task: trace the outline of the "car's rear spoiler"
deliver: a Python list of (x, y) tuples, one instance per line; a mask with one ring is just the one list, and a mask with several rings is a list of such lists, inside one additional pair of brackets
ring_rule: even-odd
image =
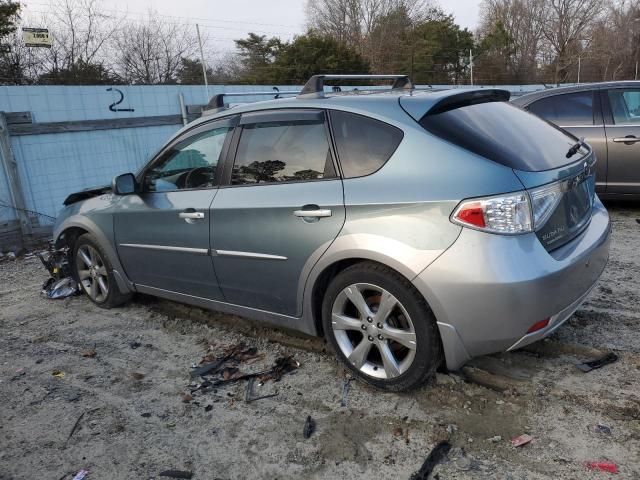
[(425, 94), (406, 95), (400, 98), (400, 103), (403, 109), (417, 121), (426, 115), (434, 115), (459, 108), (477, 104), (493, 102), (504, 102), (509, 100), (510, 96), (510, 91), (499, 89), (450, 89), (448, 90), (436, 91)]

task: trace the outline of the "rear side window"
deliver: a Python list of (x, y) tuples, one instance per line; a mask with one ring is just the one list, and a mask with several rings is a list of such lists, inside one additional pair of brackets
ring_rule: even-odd
[(368, 175), (378, 170), (384, 165), (394, 152), (403, 138), (403, 133), (400, 129), (374, 119), (355, 114), (338, 111), (331, 111), (330, 115), (334, 137), (343, 174), (345, 178), (350, 178)]
[(612, 114), (616, 125), (640, 124), (640, 89), (627, 90), (619, 89), (614, 90), (608, 90), (608, 96)]
[(335, 176), (324, 120), (294, 120), (248, 124), (243, 127), (232, 172), (231, 183), (235, 185), (263, 183), (275, 183), (291, 181), (311, 181)]
[(577, 140), (562, 130), (527, 112), (506, 102), (491, 102), (458, 108), (434, 115), (427, 114), (420, 120), (420, 124), (431, 133), (469, 151), (514, 169), (526, 171), (539, 171), (557, 168), (576, 161), (576, 157), (567, 160), (566, 155), (569, 149)]
[(569, 126), (594, 125), (593, 94), (591, 91), (556, 95), (537, 100), (526, 108), (533, 113), (559, 126)]

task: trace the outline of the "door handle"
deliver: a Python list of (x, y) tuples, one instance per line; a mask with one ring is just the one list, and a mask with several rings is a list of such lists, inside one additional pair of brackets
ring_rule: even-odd
[(630, 136), (622, 137), (618, 137), (613, 139), (613, 142), (618, 143), (624, 143), (630, 145), (637, 142), (640, 142), (640, 138), (632, 135), (628, 135)]
[(310, 218), (316, 218), (329, 217), (332, 215), (332, 211), (329, 209), (317, 209), (313, 210), (297, 210), (292, 213), (297, 217)]
[(195, 221), (200, 220), (205, 218), (205, 214), (203, 212), (189, 211), (179, 212), (178, 216), (186, 222), (190, 224), (194, 223)]

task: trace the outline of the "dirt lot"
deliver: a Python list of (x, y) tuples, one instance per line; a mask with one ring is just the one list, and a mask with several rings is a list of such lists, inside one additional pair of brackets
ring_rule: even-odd
[[(518, 352), (481, 358), (455, 375), (439, 374), (434, 384), (408, 394), (383, 393), (356, 382), (351, 383), (346, 406), (341, 406), (345, 373), (319, 340), (292, 336), (233, 317), (213, 314), (167, 302), (141, 298), (123, 308), (105, 312), (81, 296), (59, 301), (45, 300), (38, 293), (46, 274), (36, 258), (0, 262), (0, 479), (70, 479), (82, 468), (89, 470), (88, 479), (149, 479), (168, 469), (192, 471), (194, 479), (411, 478), (438, 440), (448, 440), (454, 448), (433, 473), (441, 479), (591, 479), (608, 477), (608, 473), (587, 471), (585, 461), (604, 460), (618, 464), (620, 478), (640, 478), (640, 229), (638, 206), (610, 205), (614, 227), (611, 260), (599, 285), (572, 319), (548, 340)], [(261, 371), (283, 355), (292, 355), (301, 365), (295, 373), (255, 388), (258, 395), (278, 392), (278, 396), (245, 403), (246, 381), (232, 383), (207, 392), (196, 392), (189, 403), (182, 395), (189, 390), (191, 368), (208, 350), (216, 354), (240, 341), (257, 348), (265, 357), (239, 364), (242, 371)], [(621, 357), (618, 362), (585, 374), (574, 364), (612, 350)], [(309, 414), (316, 420), (316, 431), (308, 440), (303, 437), (303, 423)], [(528, 432), (535, 440), (519, 449), (512, 446), (510, 438)], [(610, 427), (610, 433), (594, 429), (598, 422)]]

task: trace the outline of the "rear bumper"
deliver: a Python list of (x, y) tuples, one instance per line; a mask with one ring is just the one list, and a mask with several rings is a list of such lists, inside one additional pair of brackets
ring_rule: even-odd
[[(471, 357), (518, 348), (549, 335), (573, 314), (597, 282), (608, 260), (611, 227), (608, 213), (600, 201), (596, 200), (590, 224), (578, 237), (562, 247), (550, 253), (545, 250), (535, 234), (512, 236), (494, 235), (464, 228), (456, 242), (424, 271), (412, 281), (427, 300), (437, 318), (449, 370), (457, 369)], [(550, 317), (550, 323), (543, 329), (527, 335), (528, 330), (534, 323)]]

